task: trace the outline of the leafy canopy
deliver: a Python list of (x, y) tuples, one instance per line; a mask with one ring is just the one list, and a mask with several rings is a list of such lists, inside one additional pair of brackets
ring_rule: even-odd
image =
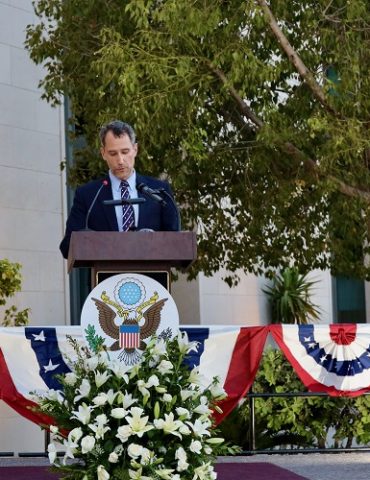
[(316, 268), (331, 268), (334, 273), (370, 278), (370, 269), (363, 261), (369, 250), (370, 174), (370, 127), (370, 12), (367, 0), (293, 0), (289, 2), (282, 0), (194, 0), (39, 0), (34, 3), (39, 22), (28, 27), (26, 45), (33, 60), (45, 66), (46, 74), (41, 83), (44, 98), (55, 104), (65, 95), (70, 99), (72, 112), (71, 123), (75, 137), (84, 137), (87, 144), (76, 153), (76, 163), (68, 175), (74, 185), (101, 174), (106, 169), (98, 154), (97, 131), (102, 122), (121, 117), (137, 129), (140, 146), (139, 170), (155, 175), (163, 173), (169, 176), (182, 210), (184, 229), (197, 226), (199, 254), (193, 273), (200, 270), (210, 274), (223, 266), (233, 273), (239, 268), (259, 274), (293, 262), (303, 272)]

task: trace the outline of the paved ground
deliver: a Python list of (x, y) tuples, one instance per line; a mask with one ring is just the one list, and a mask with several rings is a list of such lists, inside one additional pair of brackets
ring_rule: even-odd
[(236, 461), (245, 462), (269, 462), (292, 471), (305, 477), (310, 480), (370, 480), (370, 452), (356, 452), (354, 453), (335, 453), (331, 454), (325, 453), (293, 454), (277, 455), (278, 454), (269, 455), (261, 454), (243, 457), (222, 457), (218, 460), (232, 462)]
[[(370, 452), (357, 452), (355, 453), (336, 453), (332, 454), (322, 453), (271, 455), (260, 454), (251, 456), (237, 457), (220, 457), (219, 462), (268, 462), (285, 468), (303, 476), (310, 480), (370, 480)], [(47, 458), (0, 457), (0, 466), (32, 465), (36, 466), (41, 465), (49, 465)]]

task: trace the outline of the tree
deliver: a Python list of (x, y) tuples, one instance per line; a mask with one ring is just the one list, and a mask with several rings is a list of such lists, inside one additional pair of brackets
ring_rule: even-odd
[(35, 2), (39, 23), (28, 27), (26, 45), (34, 62), (45, 64), (46, 74), (41, 83), (44, 98), (55, 105), (64, 93), (70, 100), (73, 114), (71, 120), (75, 136), (84, 135), (87, 145), (76, 153), (77, 162), (68, 175), (73, 185), (99, 175), (105, 168), (98, 155), (97, 132), (99, 124), (114, 118), (122, 118), (135, 125), (140, 143), (139, 170), (169, 176), (181, 205), (184, 226), (198, 229), (199, 258), (192, 273), (201, 270), (209, 274), (224, 266), (232, 273), (239, 268), (259, 274), (293, 263), (303, 273), (314, 268), (330, 268), (333, 272), (370, 279), (370, 269), (365, 260), (369, 251), (370, 173), (370, 95), (370, 11), (367, 0), (291, 0), (254, 0), (109, 0), (40, 0)]
[[(18, 263), (13, 263), (6, 259), (0, 259), (0, 306), (5, 306), (8, 298), (12, 297), (17, 292), (21, 290), (21, 285), (22, 279), (20, 271), (22, 266)], [(28, 317), (30, 310), (29, 308), (19, 311), (16, 306), (12, 305), (4, 310), (4, 316), (0, 322), (0, 325), (7, 327), (12, 326), (22, 326), (28, 324)]]

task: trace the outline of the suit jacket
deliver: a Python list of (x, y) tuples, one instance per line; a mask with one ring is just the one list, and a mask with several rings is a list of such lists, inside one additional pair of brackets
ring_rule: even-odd
[[(66, 223), (66, 228), (65, 235), (60, 245), (60, 249), (65, 259), (68, 257), (68, 253), (71, 234), (74, 231), (84, 230), (86, 227), (91, 230), (98, 231), (119, 231), (114, 206), (103, 205), (103, 200), (113, 200), (110, 180), (108, 175), (103, 178), (98, 180), (92, 181), (76, 189), (72, 207)], [(137, 196), (145, 198), (145, 203), (139, 204), (139, 220), (137, 228), (139, 230), (145, 228), (151, 229), (155, 231), (174, 231), (178, 230), (178, 224), (177, 211), (174, 205), (168, 200), (166, 207), (145, 195), (139, 192)], [(143, 183), (153, 189), (160, 189), (162, 188), (172, 196), (172, 192), (168, 183), (146, 176), (136, 174), (136, 178), (137, 184)], [(108, 181), (108, 185), (103, 186), (90, 213), (87, 226), (86, 223), (87, 213), (93, 202), (94, 198), (104, 181)]]

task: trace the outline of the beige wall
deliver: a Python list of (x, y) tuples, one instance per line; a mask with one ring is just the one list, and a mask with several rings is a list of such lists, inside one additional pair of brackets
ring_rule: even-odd
[[(31, 307), (31, 323), (35, 325), (50, 325), (65, 324), (67, 316), (66, 278), (63, 261), (58, 249), (63, 230), (64, 180), (58, 167), (63, 158), (63, 121), (62, 109), (53, 109), (40, 99), (40, 92), (37, 88), (38, 81), (42, 78), (42, 71), (31, 62), (23, 46), (26, 25), (34, 21), (34, 17), (31, 0), (0, 0), (0, 177), (1, 181), (0, 198), (0, 257), (22, 264), (23, 290), (11, 301), (21, 308)], [(0, 451), (37, 451), (43, 448), (44, 438), (39, 428), (21, 417), (0, 401)]]

